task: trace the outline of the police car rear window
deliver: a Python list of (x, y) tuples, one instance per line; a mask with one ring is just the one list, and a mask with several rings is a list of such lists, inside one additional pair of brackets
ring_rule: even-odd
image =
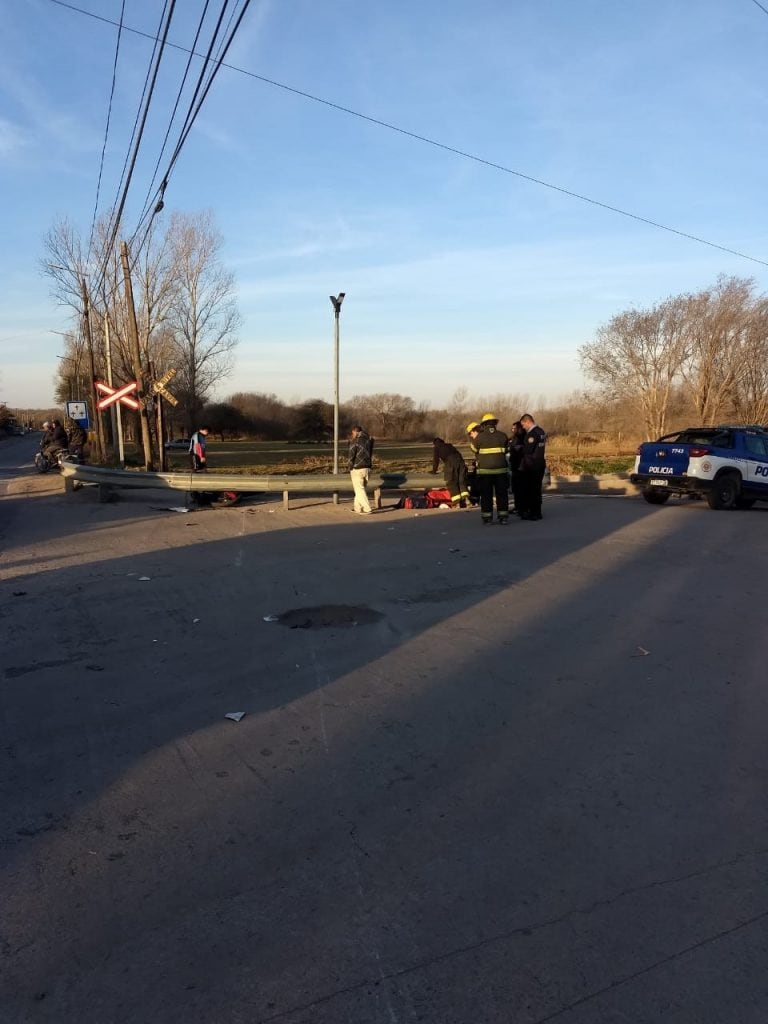
[(703, 430), (682, 431), (675, 440), (681, 443), (699, 445), (710, 445), (714, 447), (727, 448), (733, 448), (733, 435), (731, 431)]

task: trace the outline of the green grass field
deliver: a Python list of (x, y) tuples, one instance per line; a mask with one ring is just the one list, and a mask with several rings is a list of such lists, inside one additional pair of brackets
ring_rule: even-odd
[[(208, 439), (208, 468), (213, 471), (244, 473), (256, 475), (277, 474), (328, 473), (333, 470), (333, 444), (311, 443), (232, 441), (222, 442)], [(624, 453), (582, 455), (575, 452), (572, 447), (561, 447), (555, 442), (548, 449), (548, 461), (552, 474), (604, 474), (630, 471), (634, 457)], [(374, 456), (374, 467), (380, 471), (428, 472), (432, 465), (432, 445), (428, 443), (410, 442), (390, 443), (383, 442), (376, 445)], [(166, 453), (169, 470), (181, 470), (189, 467), (188, 454), (183, 451), (171, 451)], [(345, 472), (347, 447), (346, 442), (339, 446), (339, 468)], [(469, 446), (459, 446), (466, 459), (472, 458)]]

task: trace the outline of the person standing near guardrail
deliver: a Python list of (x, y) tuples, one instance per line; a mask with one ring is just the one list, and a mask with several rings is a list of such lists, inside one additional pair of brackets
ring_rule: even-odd
[(354, 492), (353, 511), (358, 514), (369, 515), (372, 511), (367, 494), (366, 487), (372, 463), (373, 440), (363, 429), (359, 424), (352, 426), (350, 434), (350, 442), (348, 458), (348, 465)]
[(481, 431), (473, 441), (477, 451), (477, 468), (482, 522), (486, 525), (493, 523), (493, 509), (495, 497), (497, 520), (500, 525), (507, 525), (509, 513), (509, 479), (507, 459), (509, 440), (506, 434), (498, 429), (498, 418), (492, 413), (487, 412), (481, 418)]
[(193, 472), (198, 472), (206, 470), (207, 463), (206, 454), (206, 440), (210, 429), (206, 426), (202, 426), (193, 434), (190, 441), (189, 451), (191, 466)]

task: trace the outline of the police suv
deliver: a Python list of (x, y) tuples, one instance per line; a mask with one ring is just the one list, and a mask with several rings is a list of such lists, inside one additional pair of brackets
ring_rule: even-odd
[(638, 446), (634, 469), (629, 479), (641, 488), (643, 497), (651, 504), (664, 504), (673, 493), (705, 497), (710, 508), (718, 510), (751, 508), (757, 500), (768, 500), (768, 429), (760, 427), (718, 426), (686, 429), (663, 437), (657, 441), (644, 443)]

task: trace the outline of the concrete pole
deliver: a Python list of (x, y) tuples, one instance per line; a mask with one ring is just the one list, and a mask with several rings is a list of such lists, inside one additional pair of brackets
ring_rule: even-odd
[(338, 475), (339, 469), (339, 352), (340, 348), (339, 339), (340, 315), (341, 306), (346, 294), (341, 291), (337, 297), (329, 296), (334, 309), (334, 450), (333, 473)]
[[(118, 444), (119, 462), (121, 468), (125, 468), (125, 457), (122, 424), (121, 403), (117, 402), (111, 406), (113, 429), (113, 436), (116, 436)], [(111, 341), (108, 316), (105, 312), (104, 321), (104, 329), (106, 348), (107, 374), (107, 383), (113, 388), (111, 349)]]

